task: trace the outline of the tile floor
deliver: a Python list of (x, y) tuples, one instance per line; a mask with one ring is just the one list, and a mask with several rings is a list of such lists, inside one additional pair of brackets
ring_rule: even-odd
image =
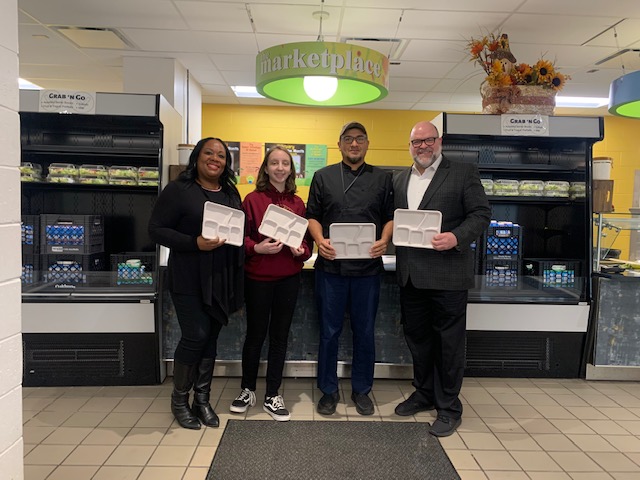
[[(463, 480), (521, 480), (561, 480), (640, 479), (640, 383), (608, 382), (588, 382), (583, 380), (466, 378), (462, 391), (465, 410), (462, 424), (457, 433), (440, 441)], [(228, 413), (229, 402), (239, 393), (239, 378), (214, 378), (212, 402), (221, 418), (222, 428), (190, 431), (176, 426), (169, 409), (170, 384), (146, 387), (73, 387), (23, 388), (25, 480), (204, 480), (228, 418), (272, 421), (259, 405), (240, 415)], [(407, 418), (398, 417), (393, 412), (396, 404), (411, 393), (410, 381), (376, 380), (373, 392), (377, 412), (371, 417), (358, 416), (350, 399), (349, 380), (342, 382), (342, 402), (331, 420), (360, 421), (430, 422), (433, 418), (432, 411)], [(314, 403), (319, 397), (313, 379), (285, 379), (282, 393), (295, 421), (327, 419), (315, 414)], [(257, 391), (259, 399), (265, 392)]]

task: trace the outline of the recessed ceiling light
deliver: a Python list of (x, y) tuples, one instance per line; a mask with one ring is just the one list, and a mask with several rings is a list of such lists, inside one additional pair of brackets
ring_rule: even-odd
[(236, 97), (247, 98), (266, 98), (259, 94), (255, 86), (231, 86), (231, 88), (236, 96)]
[(609, 101), (609, 97), (582, 97), (560, 96), (556, 96), (556, 107), (590, 108), (596, 108), (608, 105)]

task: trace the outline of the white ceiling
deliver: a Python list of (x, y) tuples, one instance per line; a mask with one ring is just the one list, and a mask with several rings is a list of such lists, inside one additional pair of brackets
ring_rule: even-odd
[[(323, 23), (324, 41), (340, 42), (352, 37), (402, 40), (403, 48), (397, 62), (390, 66), (390, 92), (387, 98), (367, 107), (379, 109), (477, 112), (481, 109), (479, 89), (485, 73), (468, 61), (466, 45), (469, 38), (498, 30), (509, 35), (511, 50), (519, 62), (534, 63), (542, 56), (556, 62), (556, 67), (573, 77), (561, 95), (607, 97), (611, 81), (623, 74), (621, 60), (608, 61), (604, 68), (595, 64), (623, 49), (640, 49), (640, 0), (451, 0), (447, 2), (427, 0), (327, 0), (322, 8), (331, 15)], [(20, 76), (48, 89), (122, 92), (123, 56), (176, 58), (202, 86), (204, 103), (271, 105), (279, 103), (266, 99), (239, 99), (234, 96), (230, 85), (255, 85), (255, 56), (260, 50), (282, 43), (312, 41), (318, 38), (319, 22), (311, 14), (321, 9), (321, 0), (61, 0), (18, 0)], [(80, 48), (55, 30), (59, 26), (114, 28), (134, 46), (124, 50)], [(627, 73), (639, 68), (640, 57), (636, 53), (624, 56)], [(589, 114), (606, 114), (606, 106)]]

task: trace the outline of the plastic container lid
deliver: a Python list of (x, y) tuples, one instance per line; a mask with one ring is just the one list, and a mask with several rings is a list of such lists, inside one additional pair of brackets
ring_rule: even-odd
[(78, 172), (81, 177), (107, 177), (108, 173), (107, 168), (103, 165), (99, 165), (83, 164), (78, 167)]
[(138, 178), (141, 179), (158, 179), (159, 177), (159, 171), (158, 167), (148, 167), (142, 166), (144, 167), (139, 167), (138, 172)]
[(78, 169), (75, 164), (63, 163), (51, 163), (48, 170), (50, 175), (56, 175), (77, 176), (78, 174)]
[(108, 173), (110, 178), (130, 178), (137, 179), (138, 173), (138, 168), (131, 166), (119, 166), (115, 165), (110, 167)]
[(497, 196), (516, 196), (520, 193), (518, 191), (519, 185), (519, 180), (498, 179), (493, 181), (493, 194)]
[(519, 186), (519, 194), (523, 196), (541, 196), (544, 191), (544, 182), (539, 180), (521, 180)]

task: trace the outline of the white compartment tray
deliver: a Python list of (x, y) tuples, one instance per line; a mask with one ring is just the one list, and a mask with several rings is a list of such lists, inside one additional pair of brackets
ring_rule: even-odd
[(296, 249), (300, 247), (308, 226), (308, 220), (285, 209), (271, 203), (267, 208), (263, 217), (261, 224), (258, 229), (258, 232), (263, 235), (279, 241), (288, 246)]
[(441, 232), (442, 212), (433, 210), (419, 210), (395, 209), (394, 216), (393, 243), (396, 246), (420, 248), (433, 248), (431, 242), (434, 236)]
[(329, 234), (332, 245), (336, 252), (336, 259), (370, 259), (369, 251), (375, 241), (376, 235), (376, 226), (372, 223), (334, 223), (329, 226)]
[(243, 211), (232, 208), (212, 202), (207, 201), (204, 205), (202, 231), (202, 236), (208, 239), (212, 239), (218, 237), (221, 239), (226, 239), (226, 244), (237, 246), (242, 246), (244, 242), (244, 235), (245, 215)]

